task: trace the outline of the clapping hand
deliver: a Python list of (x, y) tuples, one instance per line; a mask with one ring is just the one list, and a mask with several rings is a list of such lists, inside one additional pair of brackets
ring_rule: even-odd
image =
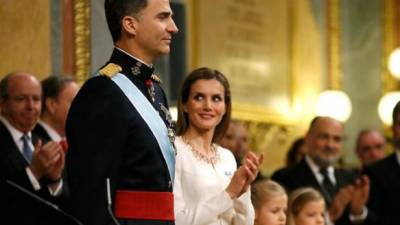
[(236, 198), (240, 197), (243, 193), (247, 191), (250, 185), (255, 179), (257, 176), (259, 169), (259, 168), (263, 161), (263, 157), (262, 153), (258, 158), (253, 152), (249, 152), (246, 156), (245, 159), (244, 164), (239, 167), (234, 174), (231, 180), (231, 181), (226, 189), (231, 198)]

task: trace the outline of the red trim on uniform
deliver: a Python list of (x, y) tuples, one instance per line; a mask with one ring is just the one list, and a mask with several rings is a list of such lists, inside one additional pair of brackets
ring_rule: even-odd
[(120, 219), (142, 219), (161, 220), (165, 220), (174, 221), (174, 211), (173, 196), (172, 192), (149, 192), (135, 191), (117, 190), (115, 200), (115, 216)]

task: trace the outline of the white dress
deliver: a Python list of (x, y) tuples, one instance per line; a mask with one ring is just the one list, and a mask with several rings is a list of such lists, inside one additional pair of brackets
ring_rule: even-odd
[(175, 141), (177, 152), (175, 172), (174, 193), (175, 225), (252, 225), (254, 222), (254, 211), (250, 197), (250, 189), (239, 198), (232, 200), (229, 195), (225, 190), (229, 183), (236, 169), (236, 162), (232, 153), (228, 150), (218, 146), (217, 151), (219, 158), (214, 166), (196, 158), (191, 149), (191, 147), (184, 142), (181, 137), (177, 137)]

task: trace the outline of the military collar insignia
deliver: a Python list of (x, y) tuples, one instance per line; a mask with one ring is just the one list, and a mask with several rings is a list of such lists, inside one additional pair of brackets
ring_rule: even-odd
[(138, 76), (141, 72), (140, 68), (143, 64), (140, 62), (136, 62), (135, 66), (133, 67), (131, 67), (131, 71), (133, 75)]
[(118, 64), (110, 63), (108, 63), (107, 65), (100, 70), (99, 69), (99, 74), (102, 75), (106, 76), (110, 78), (114, 76), (123, 70), (122, 69)]

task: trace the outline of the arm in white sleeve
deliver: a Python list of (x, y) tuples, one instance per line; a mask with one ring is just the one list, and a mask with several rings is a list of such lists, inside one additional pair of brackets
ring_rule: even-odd
[(252, 204), (251, 201), (251, 196), (250, 187), (249, 190), (244, 193), (240, 198), (234, 200), (234, 208), (235, 214), (233, 220), (233, 224), (236, 225), (251, 225), (254, 223), (255, 215), (254, 209)]

